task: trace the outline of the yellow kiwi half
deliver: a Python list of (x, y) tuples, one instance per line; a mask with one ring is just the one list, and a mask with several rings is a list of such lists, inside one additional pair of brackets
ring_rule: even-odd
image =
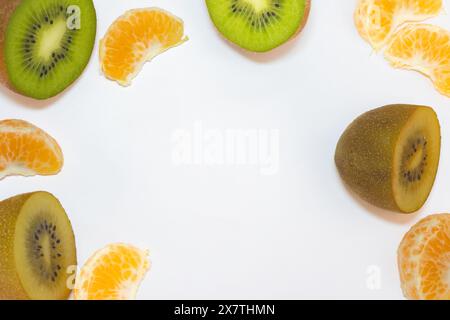
[(71, 291), (71, 277), (77, 263), (75, 241), (71, 223), (59, 201), (52, 194), (45, 192), (37, 192), (20, 195), (0, 202), (0, 299), (18, 299), (51, 300), (67, 299)]
[(436, 114), (432, 108), (426, 106), (402, 105), (390, 105), (375, 109), (360, 116), (350, 124), (341, 137), (337, 145), (335, 156), (335, 162), (342, 178), (353, 191), (366, 201), (378, 207), (393, 211), (405, 213), (411, 213), (420, 209), (426, 201), (431, 191), (437, 172), (439, 163), (441, 142), (440, 125)]

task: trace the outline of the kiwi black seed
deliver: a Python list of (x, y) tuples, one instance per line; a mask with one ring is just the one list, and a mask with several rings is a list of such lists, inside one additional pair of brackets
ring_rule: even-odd
[[(403, 153), (403, 157), (401, 173), (403, 177), (403, 183), (406, 184), (414, 183), (420, 181), (426, 169), (427, 165), (427, 141), (425, 137), (419, 135), (417, 139), (410, 139), (409, 143), (405, 148)], [(413, 160), (415, 160), (415, 164), (412, 168), (408, 166), (408, 163)]]
[(37, 192), (20, 195), (0, 202), (0, 233), (4, 236), (0, 240), (0, 293), (0, 299), (67, 299), (71, 291), (70, 284), (74, 282), (68, 277), (74, 277), (73, 273), (77, 263), (75, 241), (71, 224), (62, 206), (54, 196), (46, 192)]
[[(20, 0), (14, 8), (7, 7), (10, 13), (0, 30), (5, 35), (0, 37), (0, 73), (0, 77), (12, 89), (24, 95), (38, 99), (46, 99), (56, 95), (62, 91), (78, 78), (87, 64), (92, 53), (96, 32), (96, 14), (92, 0)], [(72, 6), (79, 7), (81, 15), (73, 15), (77, 12), (69, 12)], [(0, 0), (0, 11), (2, 3)], [(79, 21), (80, 28), (77, 27)]]
[[(51, 222), (44, 216), (38, 217), (30, 227), (29, 234), (29, 238), (27, 242), (27, 246), (28, 254), (33, 261), (32, 264), (35, 267), (35, 271), (42, 279), (49, 280), (56, 282), (60, 273), (63, 258), (61, 252), (62, 246), (60, 236), (57, 231), (55, 222)], [(47, 248), (47, 252), (45, 252), (45, 248)]]
[(307, 20), (311, 2), (310, 0), (269, 0), (265, 1), (253, 0), (206, 0), (206, 2), (211, 19), (217, 28), (227, 39), (245, 49), (257, 52), (265, 52), (273, 49), (281, 45), (293, 37), (301, 31)]

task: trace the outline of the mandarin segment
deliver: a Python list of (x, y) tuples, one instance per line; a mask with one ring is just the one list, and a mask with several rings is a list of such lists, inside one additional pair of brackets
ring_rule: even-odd
[(406, 234), (401, 243), (398, 250), (398, 261), (400, 276), (403, 292), (406, 298), (417, 300), (450, 300), (450, 214), (436, 214), (428, 217), (420, 221)]
[(21, 175), (25, 176), (40, 175), (51, 175), (56, 174), (61, 170), (63, 163), (63, 154), (58, 144), (52, 137), (42, 130), (31, 124), (22, 120), (4, 120), (0, 122), (0, 179), (10, 175)]
[(134, 299), (138, 288), (147, 271), (150, 269), (150, 263), (148, 259), (148, 252), (126, 244), (111, 244), (95, 253), (82, 268), (80, 274), (77, 278), (74, 293), (74, 298), (78, 300), (127, 300)]
[(407, 22), (415, 22), (422, 21), (437, 15), (442, 9), (442, 0), (360, 0), (354, 14), (354, 19), (356, 27), (360, 35), (377, 51), (387, 44), (394, 33), (400, 26)]
[(393, 27), (393, 19), (396, 8), (396, 1), (391, 0), (387, 1), (360, 0), (354, 15), (355, 24), (360, 35), (378, 51), (386, 38), (387, 38)]
[(385, 57), (393, 67), (418, 71), (430, 78), (439, 92), (450, 97), (450, 32), (440, 27), (426, 24), (420, 24), (416, 25), (409, 25), (397, 32), (394, 36), (385, 53)]
[(102, 70), (106, 77), (117, 82), (122, 85), (126, 86), (131, 84), (131, 80), (135, 77), (142, 67), (145, 62), (150, 60), (159, 54), (188, 40), (184, 36), (184, 26), (183, 21), (170, 13), (161, 9), (155, 8), (149, 8), (147, 9), (135, 9), (127, 12), (113, 23), (108, 30), (100, 45), (100, 58)]

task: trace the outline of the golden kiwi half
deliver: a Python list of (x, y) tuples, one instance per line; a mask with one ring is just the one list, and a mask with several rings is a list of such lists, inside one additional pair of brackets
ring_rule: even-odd
[(20, 195), (0, 202), (0, 299), (21, 299), (48, 300), (67, 299), (71, 293), (69, 277), (74, 275), (69, 272), (77, 263), (75, 241), (73, 230), (65, 211), (58, 200), (48, 192), (36, 192)]
[(404, 213), (412, 213), (421, 208), (426, 201), (431, 191), (437, 172), (439, 163), (441, 142), (440, 125), (436, 114), (432, 108), (425, 106), (399, 104), (386, 106), (372, 110), (358, 117), (345, 131), (338, 142), (335, 155), (335, 162), (342, 178), (353, 191), (366, 201), (378, 207)]

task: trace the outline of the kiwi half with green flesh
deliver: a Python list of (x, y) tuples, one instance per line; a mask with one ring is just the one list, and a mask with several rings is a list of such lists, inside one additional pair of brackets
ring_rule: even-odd
[(37, 192), (20, 195), (0, 202), (0, 299), (17, 299), (50, 300), (67, 299), (71, 291), (68, 285), (71, 274), (70, 267), (77, 265), (75, 241), (71, 224), (60, 202), (52, 195), (46, 192)]
[(345, 131), (338, 142), (335, 157), (335, 162), (342, 178), (351, 189), (362, 198), (372, 204), (381, 208), (404, 213), (414, 212), (421, 208), (430, 194), (438, 170), (441, 142), (440, 125), (436, 114), (431, 107), (411, 105), (389, 105), (367, 112), (356, 119)]
[(301, 32), (308, 18), (311, 2), (310, 0), (206, 0), (207, 7), (211, 18), (216, 27), (225, 38), (244, 49), (255, 52), (267, 52), (283, 44)]
[(9, 88), (23, 95), (37, 99), (46, 99), (54, 96), (61, 92), (76, 80), (85, 68), (90, 58), (93, 49), (96, 33), (96, 13), (92, 0), (0, 0), (1, 19), (0, 24), (0, 80)]

